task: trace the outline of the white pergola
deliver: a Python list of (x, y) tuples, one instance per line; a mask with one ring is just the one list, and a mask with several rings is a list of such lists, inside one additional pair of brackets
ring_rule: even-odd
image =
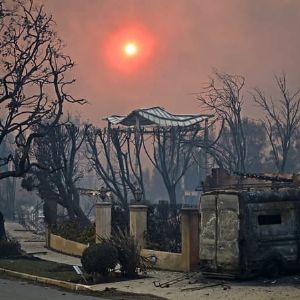
[[(188, 128), (196, 125), (200, 123), (204, 122), (204, 138), (207, 144), (208, 138), (208, 119), (213, 117), (213, 115), (201, 114), (174, 114), (167, 112), (164, 108), (156, 106), (158, 107), (144, 108), (136, 109), (132, 111), (126, 116), (114, 115), (104, 118), (108, 123), (108, 130), (113, 126), (117, 126), (132, 127), (135, 131), (135, 135), (136, 143), (138, 143), (140, 139), (140, 131), (141, 127), (151, 127), (149, 128), (158, 127), (179, 127)], [(207, 157), (207, 151), (205, 151), (205, 157), (206, 173), (207, 171), (208, 160)], [(108, 144), (110, 149), (110, 138), (108, 138)], [(137, 168), (137, 158), (136, 160), (136, 170)]]
[(144, 108), (138, 109), (131, 111), (128, 115), (124, 116), (113, 115), (108, 117), (104, 118), (109, 124), (114, 125), (120, 125), (128, 127), (134, 127), (138, 128), (142, 126), (174, 127), (187, 127), (198, 124), (203, 121), (207, 121), (213, 115), (199, 114), (172, 114), (168, 112), (163, 108), (159, 107), (152, 107), (150, 108)]

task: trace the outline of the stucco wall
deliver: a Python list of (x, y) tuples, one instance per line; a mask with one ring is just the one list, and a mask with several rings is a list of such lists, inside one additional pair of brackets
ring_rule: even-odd
[(49, 242), (48, 246), (49, 248), (57, 251), (62, 253), (77, 256), (82, 256), (83, 251), (88, 247), (87, 245), (72, 241), (63, 238), (54, 234), (50, 233), (49, 236)]
[(157, 257), (157, 262), (154, 267), (158, 269), (174, 271), (187, 271), (186, 268), (186, 264), (183, 259), (183, 255), (180, 253), (175, 253), (146, 249), (142, 249), (141, 254), (142, 256), (147, 257), (153, 256), (153, 255)]

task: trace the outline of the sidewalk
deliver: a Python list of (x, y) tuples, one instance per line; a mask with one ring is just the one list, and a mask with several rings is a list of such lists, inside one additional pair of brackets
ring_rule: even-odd
[(17, 223), (6, 221), (5, 224), (5, 228), (8, 234), (13, 238), (19, 241), (23, 250), (28, 254), (32, 254), (36, 257), (46, 260), (70, 265), (74, 265), (81, 266), (80, 258), (78, 258), (71, 256), (58, 253), (45, 248), (45, 238), (37, 235), (31, 231), (26, 230), (23, 226)]
[[(145, 278), (112, 283), (105, 283), (92, 286), (89, 288), (94, 291), (102, 291), (109, 289), (126, 292), (137, 293), (150, 294), (168, 299), (177, 300), (194, 300), (198, 299), (211, 300), (223, 299), (234, 300), (271, 300), (269, 299), (278, 300), (286, 299), (293, 300), (300, 300), (300, 277), (296, 280), (297, 276), (288, 277), (284, 277), (273, 282), (260, 280), (243, 282), (228, 281), (223, 284), (218, 280), (209, 280), (202, 278), (200, 273), (190, 273), (188, 279), (185, 273), (150, 270)], [(41, 241), (39, 236), (30, 231), (26, 231), (21, 225), (6, 221), (5, 226), (9, 235), (20, 241), (23, 250), (45, 260), (74, 265), (81, 265), (80, 260), (81, 259), (58, 253), (45, 248), (45, 240)], [(158, 283), (166, 283), (170, 280), (169, 287), (163, 288), (154, 286), (154, 280)]]

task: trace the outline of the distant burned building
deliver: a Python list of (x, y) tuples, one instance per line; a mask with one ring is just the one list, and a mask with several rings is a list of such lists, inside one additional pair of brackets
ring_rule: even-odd
[(202, 189), (204, 192), (208, 191), (221, 189), (222, 190), (226, 189), (243, 190), (258, 190), (273, 189), (278, 187), (282, 187), (282, 182), (286, 187), (287, 185), (294, 186), (298, 182), (297, 178), (299, 177), (299, 174), (280, 174), (266, 173), (258, 174), (238, 173), (234, 175), (229, 174), (225, 169), (220, 168), (212, 169), (212, 174), (207, 176), (204, 182), (202, 182)]

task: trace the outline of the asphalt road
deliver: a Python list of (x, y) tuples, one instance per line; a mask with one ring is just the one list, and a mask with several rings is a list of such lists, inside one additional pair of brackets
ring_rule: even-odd
[(34, 285), (26, 282), (12, 279), (4, 279), (0, 278), (0, 300), (97, 300), (101, 299), (104, 300), (105, 298), (94, 297), (90, 296), (80, 295), (60, 290), (50, 287)]

